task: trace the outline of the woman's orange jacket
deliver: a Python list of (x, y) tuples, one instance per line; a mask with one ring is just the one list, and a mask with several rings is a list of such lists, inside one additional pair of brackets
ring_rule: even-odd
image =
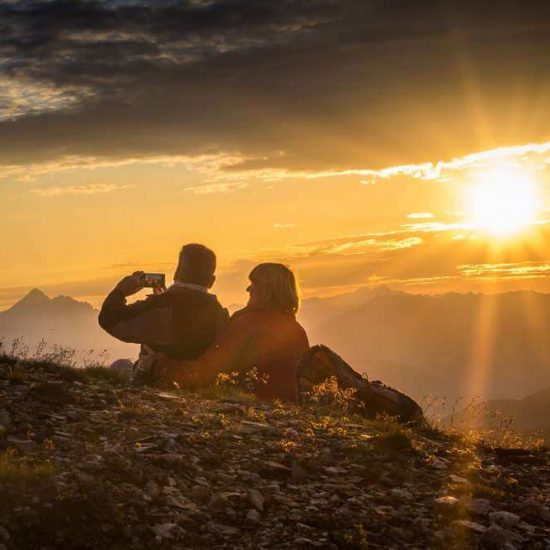
[(280, 399), (288, 401), (296, 401), (298, 393), (296, 375), (296, 367), (301, 356), (309, 347), (308, 339), (305, 331), (296, 320), (294, 315), (273, 310), (247, 307), (234, 314), (227, 328), (218, 339), (216, 344), (205, 352), (199, 359), (192, 361), (181, 361), (175, 366), (169, 368), (169, 379), (185, 386), (205, 385), (214, 381), (219, 373), (237, 372), (242, 373), (256, 368), (259, 377), (253, 386), (257, 397), (265, 399)]

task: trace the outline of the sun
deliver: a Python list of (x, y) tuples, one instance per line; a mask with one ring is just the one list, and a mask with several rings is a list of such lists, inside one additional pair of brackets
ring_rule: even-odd
[(537, 182), (529, 172), (514, 168), (497, 168), (477, 175), (469, 195), (469, 204), (470, 222), (474, 227), (488, 232), (496, 236), (507, 236), (518, 232), (534, 221), (539, 207), (540, 201)]

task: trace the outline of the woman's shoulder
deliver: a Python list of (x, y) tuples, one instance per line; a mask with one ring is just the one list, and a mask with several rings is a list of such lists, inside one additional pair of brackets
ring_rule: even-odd
[(263, 324), (263, 320), (265, 319), (265, 313), (251, 308), (245, 307), (240, 310), (236, 311), (231, 315), (229, 325), (231, 327), (241, 327), (252, 326), (260, 324)]
[(231, 321), (240, 321), (244, 319), (249, 320), (253, 318), (266, 317), (273, 313), (272, 311), (262, 308), (247, 306), (243, 308), (234, 312), (231, 316)]
[(272, 309), (262, 308), (256, 308), (246, 307), (236, 312), (231, 316), (231, 324), (238, 325), (250, 325), (258, 328), (262, 327), (265, 329), (276, 327), (284, 327), (306, 333), (306, 332), (293, 313), (287, 313)]
[(289, 322), (297, 322), (294, 315), (290, 313), (286, 313), (275, 309), (258, 307), (252, 307), (248, 306), (234, 312), (231, 316), (231, 321), (236, 320), (245, 319), (249, 320), (253, 319), (257, 320), (262, 319), (272, 319), (285, 320)]

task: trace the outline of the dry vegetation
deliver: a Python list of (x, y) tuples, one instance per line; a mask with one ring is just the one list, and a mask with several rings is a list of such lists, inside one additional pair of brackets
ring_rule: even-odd
[(426, 396), (422, 404), (429, 425), (433, 428), (457, 435), (466, 441), (471, 441), (481, 445), (496, 448), (541, 449), (547, 447), (550, 442), (549, 434), (542, 431), (528, 431), (516, 429), (513, 416), (507, 416), (498, 411), (491, 410), (477, 397), (466, 401), (462, 398), (456, 399), (449, 408), (445, 399)]

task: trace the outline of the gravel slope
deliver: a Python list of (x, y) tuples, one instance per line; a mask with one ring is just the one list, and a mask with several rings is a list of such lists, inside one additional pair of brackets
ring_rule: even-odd
[(156, 389), (115, 385), (99, 372), (88, 374), (46, 364), (20, 363), (7, 359), (0, 363), (0, 548), (133, 548), (218, 548), (222, 549), (353, 548), (550, 548), (550, 452), (508, 452), (482, 448), (448, 436), (409, 431), (389, 422), (372, 422), (321, 413), (319, 409), (298, 409), (246, 401), (210, 400), (182, 392), (164, 392)]

